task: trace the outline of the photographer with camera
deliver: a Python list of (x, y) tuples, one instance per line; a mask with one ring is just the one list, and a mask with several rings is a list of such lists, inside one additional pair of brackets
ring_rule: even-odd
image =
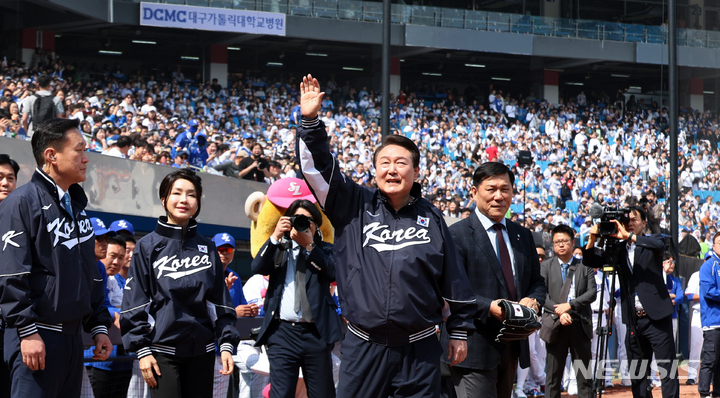
[(263, 153), (263, 148), (261, 144), (255, 143), (252, 147), (252, 155), (243, 159), (238, 165), (239, 169), (238, 177), (243, 179), (261, 182), (264, 182), (266, 177), (268, 178), (272, 177), (269, 171), (269, 161), (262, 157)]
[[(591, 228), (589, 241), (583, 250), (583, 262), (587, 267), (602, 268), (608, 265), (614, 265), (620, 277), (621, 298), (623, 307), (622, 320), (630, 329), (625, 342), (630, 368), (644, 376), (632, 378), (632, 387), (633, 397), (640, 398), (650, 397), (651, 386), (647, 380), (650, 373), (650, 362), (654, 354), (660, 368), (662, 377), (662, 397), (666, 398), (679, 397), (679, 382), (677, 378), (677, 367), (672, 367), (676, 352), (673, 337), (672, 316), (674, 309), (664, 278), (663, 259), (666, 247), (661, 234), (642, 236), (647, 223), (647, 215), (641, 207), (632, 206), (626, 209), (627, 217), (603, 216), (604, 221)], [(608, 240), (608, 246), (615, 246), (615, 254), (596, 248), (595, 244), (598, 239)]]
[(300, 368), (302, 368), (309, 398), (335, 398), (335, 390), (332, 371), (331, 350), (335, 342), (342, 340), (339, 318), (335, 311), (336, 307), (330, 293), (330, 283), (335, 281), (335, 265), (333, 255), (333, 245), (323, 241), (319, 229), (322, 223), (322, 215), (314, 203), (306, 199), (314, 199), (308, 191), (304, 197), (293, 202), (278, 222), (272, 235), (259, 251), (252, 263), (252, 273), (270, 276), (263, 308), (265, 312), (264, 322), (258, 336), (256, 345), (266, 345), (270, 367), (270, 397), (294, 397)]

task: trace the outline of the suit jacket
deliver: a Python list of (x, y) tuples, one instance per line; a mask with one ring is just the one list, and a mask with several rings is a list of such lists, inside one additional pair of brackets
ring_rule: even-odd
[[(562, 297), (561, 291), (563, 286), (560, 261), (557, 257), (552, 257), (541, 263), (541, 274), (546, 283), (547, 291), (544, 307), (542, 326), (539, 336), (548, 343), (554, 343), (558, 335), (558, 329), (565, 326), (561, 325), (559, 318), (554, 314), (556, 304), (567, 302), (567, 297)], [(577, 318), (573, 318), (573, 324), (579, 324), (589, 340), (592, 339), (593, 332), (592, 327), (592, 318), (593, 314), (591, 306), (597, 295), (597, 287), (593, 269), (585, 266), (579, 260), (572, 258), (569, 270), (574, 268), (574, 298), (569, 302), (575, 311), (590, 322), (589, 324)]]
[[(456, 366), (479, 370), (490, 370), (496, 367), (507, 350), (506, 344), (494, 342), (502, 323), (490, 315), (490, 305), (494, 300), (503, 298), (507, 299), (506, 284), (499, 261), (487, 234), (476, 214), (471, 216), (456, 223), (449, 227), (452, 236), (468, 276), (478, 303), (478, 311), (475, 318), (476, 333), (468, 337), (468, 354), (466, 360)], [(516, 295), (519, 300), (525, 297), (535, 298), (541, 308), (545, 300), (546, 288), (540, 272), (540, 265), (531, 231), (506, 219), (506, 226), (515, 262), (515, 273)], [(518, 346), (520, 354), (520, 366), (526, 368), (530, 365), (529, 348), (527, 339), (510, 343)], [(444, 327), (441, 338), (444, 353), (443, 360), (447, 357), (448, 334)]]
[[(325, 242), (320, 242), (309, 254), (305, 260), (306, 266), (306, 291), (314, 322), (321, 337), (327, 344), (332, 344), (343, 339), (339, 318), (336, 312), (336, 304), (330, 293), (330, 283), (335, 281), (335, 265), (333, 257), (333, 245)], [(256, 345), (265, 345), (270, 334), (266, 333), (273, 322), (279, 322), (280, 306), (284, 285), (284, 281), (287, 270), (287, 260), (277, 268), (275, 264), (275, 254), (279, 251), (279, 246), (274, 244), (268, 239), (260, 249), (257, 256), (253, 259), (252, 270), (254, 274), (269, 275), (269, 280), (263, 308), (265, 315)], [(298, 256), (305, 256), (306, 252), (302, 247)]]
[[(673, 303), (669, 296), (663, 274), (664, 274), (662, 262), (666, 247), (660, 234), (654, 234), (649, 236), (638, 236), (634, 253), (634, 266), (631, 272), (629, 267), (627, 245), (621, 243), (619, 255), (619, 269), (621, 273), (621, 290), (624, 290), (623, 296), (628, 298), (624, 303), (622, 315), (623, 324), (634, 323), (635, 315), (634, 294), (637, 294), (650, 319), (657, 320), (667, 317), (674, 312)], [(604, 266), (606, 262), (602, 251), (595, 248), (588, 250), (583, 248), (583, 262), (587, 267), (600, 268)]]

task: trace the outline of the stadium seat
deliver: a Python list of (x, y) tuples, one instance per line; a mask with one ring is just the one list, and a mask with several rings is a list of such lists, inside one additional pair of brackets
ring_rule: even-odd
[(573, 214), (577, 214), (579, 207), (579, 205), (577, 201), (569, 200), (567, 201), (565, 201), (565, 207), (569, 212)]
[(665, 43), (666, 39), (666, 32), (659, 26), (647, 26), (647, 43), (661, 43), (659, 44)]
[(626, 32), (626, 36), (625, 41), (632, 42), (642, 42), (644, 39), (644, 34), (646, 26), (637, 24), (625, 24)]
[(613, 23), (607, 22), (601, 25), (604, 26), (604, 39), (607, 40), (619, 41), (623, 41), (623, 28), (622, 24), (618, 23)]

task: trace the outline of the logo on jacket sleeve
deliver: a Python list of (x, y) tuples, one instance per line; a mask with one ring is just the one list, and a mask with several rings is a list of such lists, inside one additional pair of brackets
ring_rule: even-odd
[(198, 250), (202, 253), (208, 253), (208, 249), (206, 245), (198, 245)]
[(418, 214), (417, 221), (417, 225), (419, 225), (423, 227), (428, 227), (429, 225), (429, 217), (423, 217), (419, 215)]
[(4, 252), (8, 244), (17, 248), (20, 248), (20, 245), (13, 241), (12, 242), (12, 238), (14, 238), (24, 233), (24, 231), (21, 231), (17, 233), (13, 230), (6, 232), (2, 237), (2, 242), (4, 242), (3, 249)]

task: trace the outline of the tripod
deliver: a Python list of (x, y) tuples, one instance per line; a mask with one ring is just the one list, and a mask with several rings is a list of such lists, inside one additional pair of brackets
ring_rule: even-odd
[[(603, 317), (606, 315), (602, 309), (602, 304), (605, 300), (604, 295), (605, 289), (600, 289), (600, 310), (597, 315), (597, 327), (596, 332), (598, 337), (596, 345), (596, 359), (593, 368), (593, 389), (592, 387), (593, 396), (601, 397), (605, 386), (605, 370), (604, 366), (606, 361), (607, 355), (608, 342), (609, 338), (612, 334), (612, 323), (616, 301), (614, 293), (616, 289), (616, 281), (618, 281), (621, 288), (621, 302), (628, 303), (627, 298), (622, 296), (627, 295), (627, 290), (622, 271), (618, 269), (619, 265), (621, 245), (627, 244), (614, 238), (605, 238), (605, 252), (607, 262), (603, 268), (603, 285), (608, 276), (617, 275), (617, 278), (613, 277), (610, 286), (610, 301), (607, 325), (603, 326)], [(602, 374), (598, 378), (598, 366), (603, 363), (603, 369)], [(630, 329), (634, 329), (634, 325), (629, 325)], [(624, 344), (624, 342), (619, 342), (619, 344)]]

